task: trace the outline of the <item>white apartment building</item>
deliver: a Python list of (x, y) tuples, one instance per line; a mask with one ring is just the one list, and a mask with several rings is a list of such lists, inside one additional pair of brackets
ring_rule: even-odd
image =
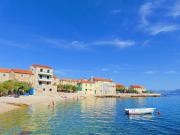
[(93, 78), (93, 76), (90, 80), (95, 83), (93, 84), (96, 86), (94, 86), (96, 91), (95, 92), (96, 95), (112, 95), (116, 94), (116, 84), (111, 80), (113, 79), (99, 78)]
[(54, 73), (52, 72), (54, 72), (52, 68), (48, 66), (38, 65), (39, 64), (35, 64), (31, 65), (30, 69), (34, 75), (34, 88), (36, 89), (37, 93), (48, 93), (57, 92), (57, 87), (54, 83), (54, 75), (53, 77)]

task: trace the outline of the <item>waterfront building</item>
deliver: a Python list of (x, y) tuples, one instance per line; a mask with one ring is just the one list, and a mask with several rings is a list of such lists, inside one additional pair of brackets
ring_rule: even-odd
[(48, 66), (38, 65), (39, 64), (35, 64), (31, 65), (29, 70), (15, 69), (10, 69), (0, 68), (0, 81), (1, 83), (8, 80), (16, 80), (22, 82), (26, 82), (30, 84), (35, 89), (37, 94), (43, 94), (57, 92), (57, 88), (56, 84), (60, 82), (59, 81), (58, 77), (54, 76), (54, 73), (52, 68)]
[(92, 77), (90, 80), (94, 82), (95, 84), (94, 88), (95, 86), (95, 94), (98, 95), (112, 95), (116, 94), (116, 86), (115, 82), (112, 81), (112, 79), (100, 78), (96, 78)]
[(95, 83), (88, 80), (82, 80), (78, 82), (77, 86), (79, 91), (80, 91), (84, 94), (87, 95), (95, 95), (96, 94)]
[(134, 90), (135, 90), (139, 93), (142, 93), (147, 90), (145, 88), (144, 86), (136, 85), (132, 85), (128, 88)]
[(11, 69), (0, 68), (0, 83), (11, 79), (10, 78)]
[(59, 84), (64, 85), (70, 85), (77, 86), (79, 81), (79, 80), (67, 78), (63, 78), (59, 80)]
[(34, 87), (37, 91), (37, 93), (42, 94), (40, 93), (44, 94), (47, 94), (51, 92), (51, 93), (53, 92), (57, 92), (57, 87), (58, 86), (54, 85), (54, 80), (53, 75), (54, 77), (54, 72), (52, 68), (48, 66), (40, 65), (36, 64), (32, 64), (34, 65), (31, 65), (30, 69), (34, 75)]
[(54, 85), (56, 85), (56, 87), (59, 83), (59, 78), (57, 76), (53, 76), (53, 81), (54, 79), (53, 84)]
[(26, 82), (32, 85), (33, 87), (33, 81), (34, 77), (33, 73), (29, 70), (24, 70), (16, 69), (12, 69), (11, 71), (10, 80), (16, 80), (22, 82)]
[(116, 89), (120, 88), (119, 89), (121, 88), (124, 89), (126, 88), (124, 85), (120, 84), (116, 84)]
[(84, 80), (86, 79), (80, 81), (78, 84), (78, 90), (82, 92), (82, 90), (84, 94), (89, 95), (111, 95), (116, 94), (116, 89), (115, 84), (111, 79), (101, 78), (96, 78), (92, 77), (88, 80)]
[(32, 85), (33, 85), (33, 73), (29, 70), (12, 69), (7, 69), (1, 68), (0, 71), (0, 82), (2, 82), (10, 80), (16, 80), (22, 82), (26, 82)]

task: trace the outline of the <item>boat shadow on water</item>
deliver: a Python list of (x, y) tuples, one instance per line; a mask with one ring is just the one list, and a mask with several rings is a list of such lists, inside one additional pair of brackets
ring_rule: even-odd
[(133, 120), (137, 120), (137, 121), (141, 120), (145, 121), (143, 120), (148, 121), (152, 121), (154, 117), (154, 115), (152, 114), (145, 114), (141, 115), (127, 115), (128, 119)]

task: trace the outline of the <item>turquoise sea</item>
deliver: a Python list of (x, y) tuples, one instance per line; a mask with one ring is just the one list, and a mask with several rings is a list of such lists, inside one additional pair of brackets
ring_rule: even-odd
[[(20, 109), (15, 111), (9, 112), (0, 116), (0, 134), (3, 135), (176, 135), (180, 134), (180, 96), (165, 96), (167, 97), (147, 98), (131, 98), (127, 99), (105, 98), (89, 98), (81, 100), (66, 101), (58, 103), (54, 108), (46, 106), (39, 105), (28, 108)], [(155, 107), (160, 111), (160, 115), (154, 114), (155, 115), (132, 116), (127, 116), (124, 112), (124, 108), (129, 108), (132, 107)]]

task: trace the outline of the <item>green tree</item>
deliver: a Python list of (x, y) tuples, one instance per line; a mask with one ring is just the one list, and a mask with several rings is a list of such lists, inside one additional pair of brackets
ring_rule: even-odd
[(57, 85), (57, 90), (59, 91), (63, 91), (64, 89), (64, 85), (60, 84)]
[(126, 93), (126, 88), (124, 87), (119, 87), (115, 89), (117, 90), (116, 91), (120, 93)]
[(0, 96), (6, 95), (9, 94), (16, 94), (20, 91), (18, 90), (22, 90), (23, 91), (22, 95), (24, 92), (28, 92), (32, 87), (30, 86), (32, 85), (25, 82), (21, 82), (14, 80), (9, 80), (7, 81), (6, 81), (0, 84)]
[(142, 92), (144, 93), (154, 93), (152, 91), (146, 90), (144, 91)]
[(130, 89), (129, 88), (128, 93), (138, 93), (138, 91), (134, 89)]
[(0, 96), (3, 96), (8, 94), (8, 90), (7, 90), (4, 88), (2, 83), (0, 83)]

